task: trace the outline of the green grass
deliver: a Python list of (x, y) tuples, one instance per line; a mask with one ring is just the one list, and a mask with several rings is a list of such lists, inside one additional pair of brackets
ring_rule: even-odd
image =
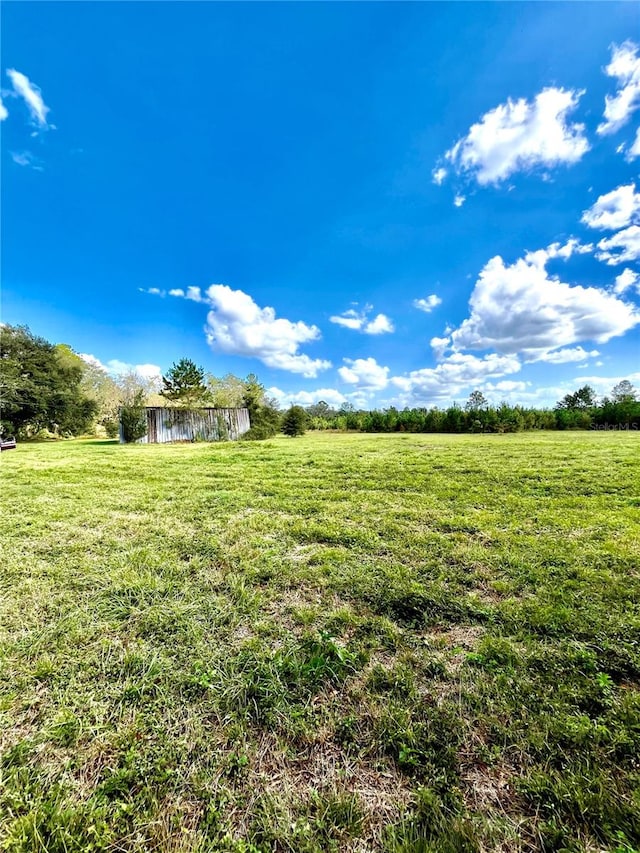
[(0, 671), (0, 849), (11, 851), (236, 851), (365, 851), (459, 853), (470, 851), (631, 851), (640, 849), (640, 436), (631, 432), (489, 436), (315, 435), (260, 443), (130, 446), (88, 441), (24, 445), (2, 456)]

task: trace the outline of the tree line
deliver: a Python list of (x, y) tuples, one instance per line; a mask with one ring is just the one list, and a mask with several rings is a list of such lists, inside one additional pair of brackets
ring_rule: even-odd
[(247, 407), (252, 429), (246, 437), (260, 439), (274, 435), (281, 429), (281, 414), (275, 401), (269, 398), (264, 387), (253, 373), (244, 380), (231, 374), (220, 378), (208, 375), (188, 359), (181, 359), (162, 379), (162, 387), (132, 371), (118, 377), (110, 376), (101, 366), (86, 362), (66, 344), (54, 344), (32, 333), (27, 326), (12, 326), (5, 324), (0, 327), (0, 435), (15, 435), (20, 438), (63, 437), (101, 433), (112, 438), (117, 437), (121, 418), (127, 439), (135, 440), (145, 433), (140, 431), (146, 406), (157, 406), (234, 408)]
[(348, 404), (336, 410), (323, 401), (306, 408), (309, 429), (328, 429), (366, 432), (483, 433), (501, 433), (531, 430), (604, 429), (640, 430), (640, 404), (638, 392), (627, 379), (615, 384), (610, 394), (598, 401), (594, 389), (586, 385), (557, 402), (553, 409), (525, 407), (504, 402), (491, 406), (480, 390), (473, 391), (464, 405), (454, 404), (446, 408), (407, 408), (400, 410), (394, 407), (375, 411), (359, 410)]
[(218, 408), (248, 408), (251, 428), (245, 439), (266, 439), (281, 431), (290, 436), (302, 435), (307, 429), (371, 432), (403, 432), (450, 433), (515, 432), (525, 430), (608, 429), (640, 429), (640, 403), (636, 389), (627, 379), (616, 384), (609, 394), (598, 401), (594, 389), (587, 385), (565, 396), (553, 409), (538, 409), (508, 404), (490, 405), (480, 390), (473, 391), (463, 406), (372, 410), (357, 409), (348, 403), (335, 410), (324, 401), (305, 407), (293, 404), (284, 413), (269, 395), (254, 373), (242, 379), (230, 373), (221, 378), (213, 376), (187, 358), (180, 359), (163, 375), (160, 387), (132, 372), (114, 379), (102, 367), (86, 362), (66, 344), (53, 344), (33, 334), (26, 326), (0, 326), (0, 434), (25, 438), (43, 435), (70, 436), (100, 432), (115, 438), (122, 421), (125, 440), (134, 441), (146, 434), (145, 406), (154, 405), (191, 409), (207, 406)]

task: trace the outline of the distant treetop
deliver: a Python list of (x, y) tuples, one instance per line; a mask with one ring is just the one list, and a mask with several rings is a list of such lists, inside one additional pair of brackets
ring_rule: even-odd
[(191, 359), (182, 358), (170, 368), (166, 375), (162, 377), (163, 386), (159, 394), (169, 401), (183, 408), (194, 408), (204, 406), (209, 400), (209, 392), (205, 382), (205, 374), (203, 369), (195, 364)]

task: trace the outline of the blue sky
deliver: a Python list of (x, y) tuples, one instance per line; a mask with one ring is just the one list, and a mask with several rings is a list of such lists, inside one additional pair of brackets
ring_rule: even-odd
[(186, 355), (216, 375), (255, 373), (281, 402), (351, 402), (358, 406), (444, 405), (479, 388), (491, 399), (545, 406), (587, 381), (603, 394), (621, 377), (640, 383), (640, 9), (636, 3), (278, 3), (12, 3), (4, 3), (2, 33), (2, 318), (92, 357), (116, 373), (131, 365), (152, 376)]

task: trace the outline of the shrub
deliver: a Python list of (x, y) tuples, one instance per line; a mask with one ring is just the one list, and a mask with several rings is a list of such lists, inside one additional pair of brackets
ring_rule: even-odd
[(245, 382), (242, 404), (248, 409), (251, 429), (243, 435), (243, 439), (250, 440), (261, 440), (270, 438), (278, 433), (280, 426), (280, 413), (274, 400), (267, 397), (263, 386), (254, 374), (249, 374)]
[(111, 418), (104, 418), (101, 423), (105, 430), (106, 436), (111, 439), (118, 437), (119, 429), (118, 421)]
[(282, 423), (282, 432), (286, 435), (292, 437), (304, 435), (308, 421), (308, 416), (304, 409), (300, 406), (292, 406), (284, 415)]
[(135, 442), (147, 434), (147, 423), (144, 393), (139, 389), (134, 395), (131, 401), (123, 405), (120, 412), (120, 420), (122, 427), (122, 435), (125, 443)]

